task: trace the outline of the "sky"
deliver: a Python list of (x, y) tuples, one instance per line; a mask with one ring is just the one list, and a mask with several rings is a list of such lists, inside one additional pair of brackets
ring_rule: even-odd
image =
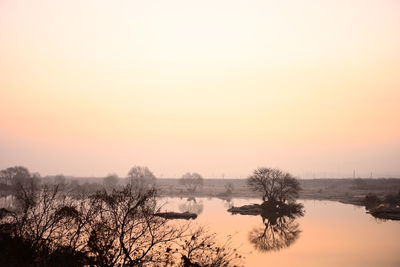
[(144, 1), (124, 0), (109, 1), (103, 0), (0, 0), (0, 169), (20, 164), (44, 175), (104, 176), (111, 172), (124, 177), (131, 167), (137, 165), (147, 166), (159, 177), (179, 177), (186, 172), (196, 171), (206, 177), (245, 178), (256, 168), (263, 166), (283, 169), (301, 178), (352, 177), (355, 169), (357, 177), (400, 177), (400, 2), (396, 0), (307, 0), (303, 1), (233, 0), (148, 0)]

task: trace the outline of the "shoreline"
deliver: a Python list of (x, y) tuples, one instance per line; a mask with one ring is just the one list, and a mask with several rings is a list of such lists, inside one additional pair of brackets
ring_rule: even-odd
[[(261, 194), (257, 195), (253, 194), (234, 194), (229, 195), (213, 194), (212, 195), (198, 192), (194, 194), (185, 193), (177, 194), (161, 193), (158, 197), (166, 197), (189, 198), (216, 198), (224, 200), (228, 200), (236, 198), (248, 199), (253, 198), (261, 198)], [(310, 195), (304, 196), (300, 195), (298, 200), (309, 200), (328, 201), (332, 201), (358, 206), (364, 206), (363, 202), (363, 198), (357, 198), (349, 196), (348, 197), (336, 196), (330, 196)]]

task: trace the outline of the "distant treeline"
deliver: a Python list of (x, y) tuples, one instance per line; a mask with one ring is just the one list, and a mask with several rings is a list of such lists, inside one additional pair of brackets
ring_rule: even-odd
[[(89, 192), (95, 192), (104, 188), (109, 190), (114, 189), (118, 189), (127, 184), (133, 179), (140, 178), (155, 184), (159, 190), (161, 195), (177, 196), (181, 195), (223, 197), (251, 197), (255, 195), (248, 187), (246, 183), (246, 179), (207, 179), (196, 173), (184, 173), (181, 178), (156, 178), (152, 172), (146, 167), (135, 166), (127, 173), (126, 177), (121, 178), (114, 174), (110, 174), (105, 177), (81, 177), (65, 176), (61, 174), (57, 175), (41, 177), (39, 173), (30, 173), (26, 167), (17, 166), (1, 170), (0, 173), (0, 194), (4, 195), (8, 194), (14, 190), (16, 182), (23, 181), (28, 177), (34, 177), (38, 184), (43, 185), (59, 184), (63, 190), (71, 191), (76, 193)], [(370, 192), (382, 197), (387, 194), (392, 193), (397, 193), (400, 189), (400, 178), (375, 178), (339, 179), (335, 178), (313, 179), (302, 179), (298, 179), (301, 188), (300, 197), (305, 198), (332, 199), (354, 197), (360, 195), (364, 196)]]

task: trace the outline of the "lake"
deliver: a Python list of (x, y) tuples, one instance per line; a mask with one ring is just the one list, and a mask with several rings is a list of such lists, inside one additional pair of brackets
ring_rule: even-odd
[(305, 215), (292, 221), (298, 232), (298, 236), (287, 245), (279, 250), (261, 251), (256, 249), (249, 239), (250, 232), (257, 233), (257, 229), (265, 228), (261, 216), (237, 215), (231, 215), (227, 210), (231, 205), (238, 206), (262, 202), (258, 199), (235, 199), (228, 201), (215, 198), (198, 198), (190, 200), (183, 198), (163, 198), (161, 202), (165, 203), (164, 210), (173, 211), (192, 211), (200, 214), (194, 223), (207, 226), (210, 232), (216, 232), (221, 241), (225, 241), (227, 236), (232, 235), (232, 244), (245, 258), (244, 266), (357, 266), (400, 266), (400, 221), (386, 221), (378, 220), (366, 213), (365, 208), (337, 202), (326, 201), (302, 200), (305, 210)]

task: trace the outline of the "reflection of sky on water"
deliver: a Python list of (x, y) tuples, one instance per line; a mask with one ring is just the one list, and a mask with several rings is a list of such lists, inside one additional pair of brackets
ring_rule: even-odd
[[(196, 198), (196, 201), (203, 203), (203, 210), (196, 222), (207, 226), (210, 230), (218, 233), (223, 238), (229, 235), (233, 235), (233, 244), (246, 258), (246, 266), (265, 266), (269, 265), (282, 266), (400, 266), (400, 258), (398, 252), (400, 248), (400, 222), (390, 221), (384, 222), (378, 221), (365, 212), (364, 208), (330, 201), (301, 201), (305, 208), (305, 216), (295, 219), (294, 223), (298, 224), (298, 230), (302, 232), (291, 245), (279, 251), (264, 253), (258, 252), (249, 241), (249, 234), (253, 229), (264, 225), (260, 216), (232, 215), (226, 211), (230, 205), (237, 206), (262, 202), (257, 199), (232, 199), (228, 205), (226, 200), (215, 198)], [(179, 211), (179, 205), (187, 202), (187, 198), (163, 198), (166, 203), (164, 209), (171, 211)]]

